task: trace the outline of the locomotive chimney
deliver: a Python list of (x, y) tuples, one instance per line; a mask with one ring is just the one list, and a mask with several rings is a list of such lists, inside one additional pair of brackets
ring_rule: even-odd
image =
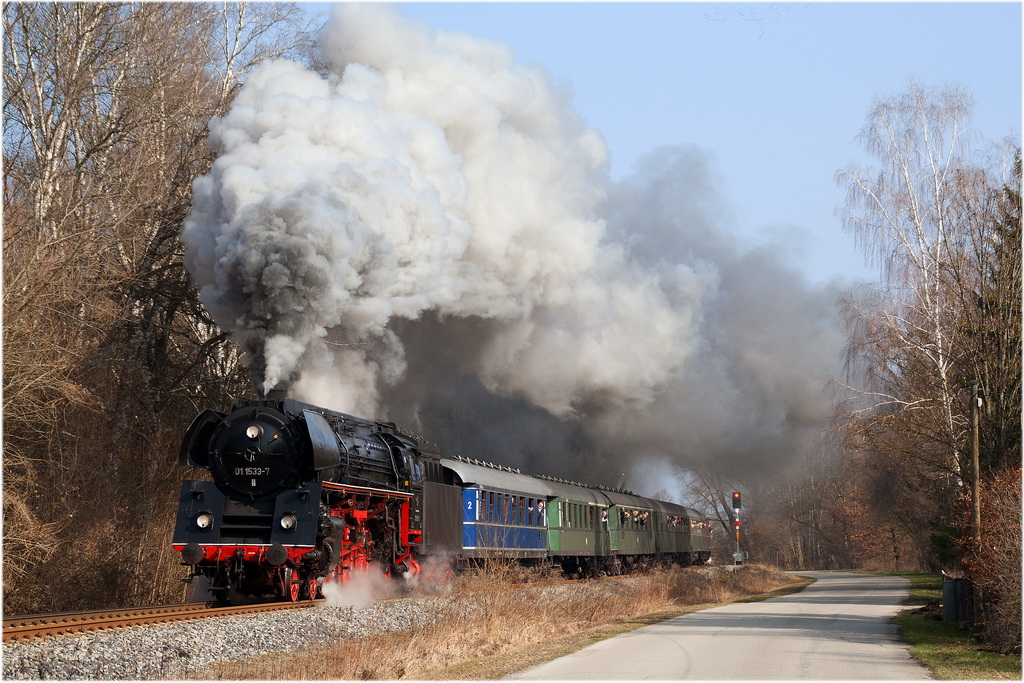
[(286, 398), (287, 392), (285, 389), (273, 389), (265, 392), (259, 392), (261, 400), (281, 402)]

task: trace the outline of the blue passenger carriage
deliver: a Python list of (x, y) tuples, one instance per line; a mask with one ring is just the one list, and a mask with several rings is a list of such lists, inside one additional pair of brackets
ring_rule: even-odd
[(546, 483), (535, 478), (523, 475), (518, 470), (455, 456), (451, 459), (442, 459), (442, 465), (456, 474), (461, 481), (462, 495), (462, 537), (463, 555), (467, 558), (530, 558), (539, 559), (547, 557), (547, 503), (550, 491)]

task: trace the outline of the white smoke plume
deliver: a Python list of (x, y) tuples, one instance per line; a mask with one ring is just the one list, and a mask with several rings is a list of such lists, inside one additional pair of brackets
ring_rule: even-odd
[[(228, 114), (209, 125), (218, 157), (210, 173), (195, 182), (193, 210), (182, 228), (187, 265), (211, 314), (245, 348), (259, 390), (282, 388), (306, 400), (358, 414), (406, 420), (427, 431), (440, 406), (475, 405), (488, 436), (460, 436), (463, 448), (491, 448), (468, 456), (529, 461), (530, 440), (543, 441), (565, 475), (584, 468), (600, 476), (620, 469), (624, 444), (628, 459), (643, 455), (706, 459), (716, 437), (722, 451), (754, 445), (789, 449), (803, 426), (822, 424), (822, 386), (839, 353), (823, 292), (812, 291), (768, 253), (745, 252), (725, 235), (700, 154), (670, 149), (654, 155), (631, 181), (615, 187), (608, 181), (606, 149), (599, 133), (587, 129), (545, 70), (516, 64), (508, 48), (466, 35), (433, 31), (381, 4), (338, 5), (320, 40), (326, 75), (288, 61), (268, 62), (250, 76)], [(492, 437), (504, 428), (510, 431), (505, 454)]]
[[(373, 410), (378, 383), (396, 380), (403, 373), (403, 347), (386, 330), (395, 319), (415, 320), (428, 310), (441, 315), (499, 321), (475, 362), (486, 385), (505, 392), (520, 392), (555, 414), (570, 414), (581, 399), (602, 391), (610, 400), (647, 402), (668, 369), (684, 361), (694, 321), (691, 303), (702, 282), (685, 267), (668, 279), (632, 266), (618, 245), (605, 241), (605, 223), (596, 213), (603, 194), (605, 151), (599, 135), (585, 128), (543, 70), (515, 65), (507, 49), (463, 35), (433, 33), (379, 5), (339, 6), (322, 38), (323, 57), (332, 68), (326, 79), (294, 62), (271, 62), (252, 74), (227, 116), (211, 123), (211, 142), (219, 156), (210, 174), (196, 182), (193, 212), (182, 229), (190, 269), (212, 314), (251, 353), (260, 389), (286, 388), (299, 379), (350, 385), (349, 397), (363, 397), (351, 409)], [(330, 336), (347, 346), (338, 365), (323, 344)]]

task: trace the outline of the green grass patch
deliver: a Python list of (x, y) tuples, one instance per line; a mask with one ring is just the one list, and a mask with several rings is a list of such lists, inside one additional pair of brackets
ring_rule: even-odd
[(1022, 678), (1021, 657), (988, 651), (978, 644), (969, 632), (942, 621), (942, 579), (941, 575), (917, 574), (898, 574), (910, 579), (912, 583), (910, 603), (925, 606), (903, 612), (892, 620), (899, 627), (902, 639), (911, 645), (910, 654), (927, 667), (935, 678), (949, 680), (1018, 680)]
[(911, 589), (909, 600), (910, 604), (918, 604), (941, 603), (942, 599), (942, 589), (943, 577), (939, 574), (886, 572), (885, 575), (900, 576), (911, 579)]

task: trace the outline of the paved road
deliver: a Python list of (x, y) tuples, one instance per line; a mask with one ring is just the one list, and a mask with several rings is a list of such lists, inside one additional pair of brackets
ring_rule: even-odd
[(895, 627), (886, 622), (900, 610), (899, 603), (908, 595), (909, 581), (903, 578), (828, 572), (799, 572), (818, 581), (798, 593), (755, 603), (738, 603), (685, 615), (603, 641), (572, 654), (521, 673), (511, 678), (538, 680), (749, 680), (753, 679), (816, 680), (857, 679), (893, 680), (928, 679), (928, 671), (909, 656), (906, 646), (895, 640)]

